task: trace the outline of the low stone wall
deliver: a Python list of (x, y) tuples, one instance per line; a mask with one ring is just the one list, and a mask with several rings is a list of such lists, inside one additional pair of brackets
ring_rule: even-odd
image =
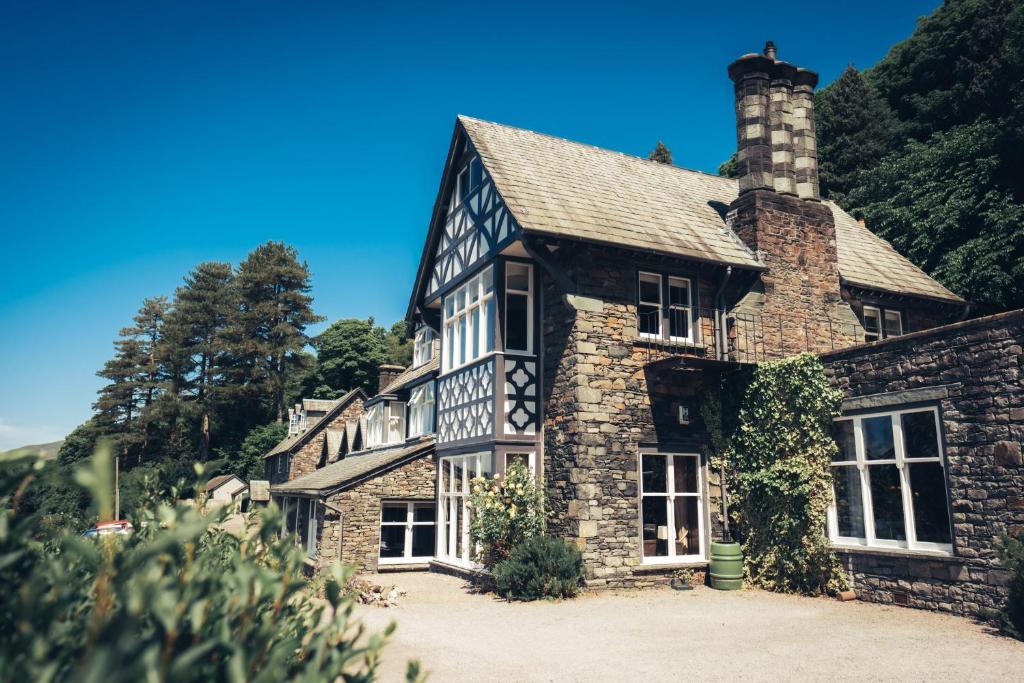
[(379, 559), (381, 500), (418, 500), (434, 502), (436, 489), (436, 464), (432, 456), (426, 455), (334, 494), (326, 502), (343, 512), (321, 505), (322, 515), (318, 557), (322, 568), (339, 559), (345, 564), (354, 566), (361, 572), (377, 572)]
[(953, 522), (953, 557), (936, 557), (922, 554), (860, 550), (842, 553), (861, 599), (940, 610), (974, 616), (985, 610), (998, 608), (1005, 599), (1009, 573), (998, 564), (995, 541), (1002, 534), (1024, 531), (1024, 465), (1021, 446), (1024, 435), (1024, 310), (959, 323), (822, 355), (822, 359), (835, 385), (845, 393), (847, 406), (865, 407), (901, 399), (938, 405), (941, 419)]

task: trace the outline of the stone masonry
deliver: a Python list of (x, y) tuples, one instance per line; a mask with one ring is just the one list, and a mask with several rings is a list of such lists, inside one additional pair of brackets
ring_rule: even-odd
[(342, 429), (347, 422), (359, 419), (363, 412), (363, 400), (358, 396), (354, 396), (343, 410), (325, 424), (321, 421), (311, 426), (308, 431), (312, 433), (290, 450), (288, 456), (289, 463), (287, 472), (278, 475), (275, 466), (270, 473), (271, 484), (275, 484), (290, 481), (302, 475), (307, 474), (315, 470), (322, 455), (327, 429)]
[(861, 599), (940, 610), (963, 615), (977, 615), (983, 610), (997, 609), (1004, 600), (1009, 573), (998, 564), (995, 541), (1002, 534), (1024, 532), (1024, 463), (1021, 446), (1024, 439), (1024, 311), (1013, 311), (822, 355), (834, 383), (848, 398), (868, 403), (904, 396), (909, 400), (925, 399), (940, 408), (953, 526), (954, 556), (946, 558), (902, 552), (853, 551), (842, 554)]
[(434, 502), (436, 489), (436, 462), (429, 453), (412, 461), (347, 487), (327, 498), (327, 504), (343, 512), (321, 505), (320, 536), (318, 543), (318, 556), (321, 570), (340, 558), (343, 563), (355, 566), (360, 572), (375, 572), (378, 568), (380, 534), (381, 502), (385, 500), (418, 500)]

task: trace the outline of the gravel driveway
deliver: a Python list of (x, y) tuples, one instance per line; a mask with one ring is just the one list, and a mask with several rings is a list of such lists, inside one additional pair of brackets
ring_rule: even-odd
[(357, 607), (357, 614), (375, 631), (396, 619), (398, 628), (383, 654), (381, 681), (403, 681), (406, 659), (418, 658), (433, 683), (456, 681), (562, 681), (765, 680), (1024, 680), (1024, 643), (990, 634), (986, 628), (965, 619), (905, 608), (784, 596), (754, 590), (726, 593), (703, 588), (681, 593), (669, 589), (592, 593), (566, 602), (504, 603), (492, 597), (467, 593), (462, 580), (438, 574), (414, 573), (370, 577), (379, 584), (395, 585), (409, 593), (396, 608)]

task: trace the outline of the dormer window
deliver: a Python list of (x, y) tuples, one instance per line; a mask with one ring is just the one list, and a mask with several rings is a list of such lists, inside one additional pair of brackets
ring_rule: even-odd
[(382, 445), (402, 442), (405, 437), (405, 403), (397, 401), (382, 401), (368, 408), (366, 414), (366, 433), (364, 442), (365, 448), (371, 448)]
[(435, 429), (434, 422), (435, 393), (434, 382), (430, 382), (413, 388), (410, 393), (409, 406), (409, 438), (433, 433)]
[(435, 333), (430, 327), (422, 326), (416, 332), (414, 340), (413, 365), (416, 367), (423, 365), (431, 360), (433, 356), (433, 342), (435, 338)]
[(304, 431), (307, 427), (307, 417), (306, 412), (301, 405), (297, 405), (293, 408), (289, 409), (289, 424), (288, 435), (294, 435)]

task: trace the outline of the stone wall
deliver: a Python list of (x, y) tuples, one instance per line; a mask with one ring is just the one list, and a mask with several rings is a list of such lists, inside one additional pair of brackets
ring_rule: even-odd
[[(670, 452), (700, 452), (704, 432), (698, 423), (685, 428), (673, 423), (672, 403), (688, 395), (695, 402), (705, 376), (699, 371), (677, 372), (671, 369), (659, 369), (657, 361), (670, 362), (673, 357), (638, 341), (636, 312), (636, 269), (684, 274), (680, 263), (641, 264), (630, 253), (581, 245), (554, 252), (577, 285), (576, 292), (566, 298), (547, 276), (544, 282), (544, 469), (549, 506), (553, 516), (550, 531), (575, 543), (583, 553), (588, 587), (631, 587), (663, 582), (679, 567), (642, 567), (639, 510), (638, 458), (641, 446), (659, 447)], [(710, 305), (716, 282), (694, 272), (702, 305)]]
[(997, 563), (996, 540), (1001, 534), (1024, 531), (1024, 465), (1021, 453), (1024, 425), (1024, 310), (946, 326), (823, 355), (823, 359), (836, 386), (850, 399), (859, 398), (861, 405), (906, 399), (927, 399), (940, 408), (953, 523), (954, 557), (945, 558), (897, 552), (854, 551), (842, 553), (860, 597), (870, 601), (908, 605), (970, 615), (1001, 606), (1010, 574)]
[(323, 452), (327, 429), (342, 429), (348, 421), (356, 420), (363, 414), (363, 400), (356, 395), (350, 402), (339, 414), (332, 418), (325, 424), (319, 422), (312, 426), (313, 435), (302, 445), (291, 451), (286, 472), (279, 474), (275, 465), (270, 474), (271, 485), (293, 480), (316, 469)]
[(436, 463), (431, 454), (427, 453), (412, 461), (332, 495), (327, 502), (342, 512), (321, 505), (320, 537), (318, 543), (318, 564), (323, 569), (339, 558), (345, 564), (354, 566), (361, 572), (376, 572), (379, 557), (381, 500), (413, 500), (434, 501), (436, 489)]

